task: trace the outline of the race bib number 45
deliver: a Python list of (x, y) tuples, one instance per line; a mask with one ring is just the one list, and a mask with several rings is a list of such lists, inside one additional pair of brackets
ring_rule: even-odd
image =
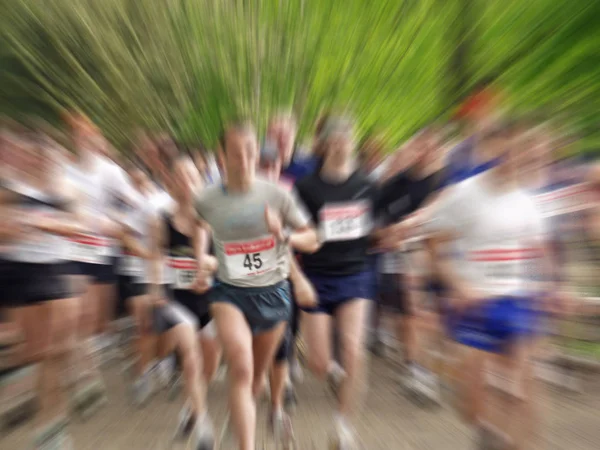
[(190, 289), (196, 279), (197, 265), (195, 259), (182, 257), (174, 257), (168, 259), (168, 266), (170, 267), (173, 274), (173, 284), (175, 289), (186, 290)]
[(271, 271), (275, 269), (277, 265), (276, 243), (273, 235), (252, 240), (246, 241), (225, 242), (223, 246), (228, 274), (231, 279), (237, 280), (260, 275)]
[(370, 208), (368, 202), (362, 201), (357, 202), (327, 204), (319, 211), (320, 219), (320, 228), (321, 236), (324, 241), (342, 241), (358, 239), (365, 236), (370, 233), (371, 227)]

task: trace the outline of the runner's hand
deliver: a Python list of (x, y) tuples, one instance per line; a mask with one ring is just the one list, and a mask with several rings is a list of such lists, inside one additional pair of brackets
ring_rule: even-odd
[(300, 278), (293, 283), (293, 288), (295, 300), (297, 305), (302, 308), (315, 308), (318, 304), (318, 298), (315, 289), (305, 276), (301, 276)]
[(277, 238), (279, 242), (285, 241), (285, 237), (283, 231), (283, 226), (281, 220), (276, 213), (274, 213), (268, 205), (265, 208), (265, 219), (269, 233), (273, 234)]
[(192, 290), (197, 293), (202, 294), (206, 293), (211, 287), (212, 283), (211, 282), (211, 274), (208, 272), (202, 270), (198, 270), (196, 275), (196, 279), (191, 287)]
[(216, 272), (218, 268), (218, 260), (214, 257), (210, 255), (203, 255), (199, 266), (197, 270), (207, 274), (212, 274)]

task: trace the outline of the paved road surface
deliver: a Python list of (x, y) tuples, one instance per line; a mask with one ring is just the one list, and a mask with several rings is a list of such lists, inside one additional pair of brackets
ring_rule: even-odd
[[(369, 386), (357, 425), (367, 450), (466, 450), (474, 448), (468, 431), (450, 408), (431, 410), (420, 408), (403, 395), (398, 387), (397, 371), (389, 361), (374, 359), (370, 361)], [(128, 404), (125, 385), (117, 367), (105, 371), (109, 389), (109, 405), (86, 423), (75, 422), (73, 429), (76, 450), (143, 450), (184, 449), (185, 445), (172, 443), (172, 437), (182, 401), (169, 402), (165, 392), (158, 393), (143, 410), (137, 410)], [(590, 375), (585, 385), (585, 395), (569, 395), (545, 389), (541, 401), (545, 418), (539, 450), (600, 450), (600, 383)], [(328, 436), (332, 428), (331, 415), (332, 397), (324, 385), (309, 377), (299, 389), (299, 406), (294, 416), (298, 450), (329, 449)], [(226, 410), (225, 384), (218, 380), (210, 389), (209, 402), (211, 413), (218, 429), (223, 424)], [(28, 449), (31, 424), (26, 424), (0, 437), (0, 450)], [(267, 412), (266, 403), (259, 407), (259, 450), (275, 448), (272, 444), (264, 444), (267, 435), (265, 421)], [(221, 447), (227, 449), (235, 448), (230, 442)]]

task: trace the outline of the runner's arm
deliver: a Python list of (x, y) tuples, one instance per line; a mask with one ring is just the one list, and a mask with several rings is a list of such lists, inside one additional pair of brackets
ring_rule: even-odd
[(25, 232), (22, 221), (18, 219), (18, 214), (11, 208), (11, 204), (14, 197), (12, 193), (4, 189), (0, 185), (0, 241), (8, 241), (17, 238)]
[(460, 216), (458, 212), (456, 197), (452, 192), (446, 192), (435, 200), (419, 218), (423, 232), (423, 242), (426, 250), (430, 256), (432, 271), (449, 290), (453, 292), (458, 300), (464, 303), (470, 303), (476, 301), (478, 296), (468, 281), (456, 271), (456, 261), (449, 250), (452, 245), (459, 237), (464, 225), (455, 220)]
[(149, 262), (149, 276), (151, 301), (156, 305), (164, 303), (165, 299), (164, 284), (165, 278), (164, 269), (165, 271), (163, 253), (165, 229), (163, 220), (161, 216), (157, 215), (158, 216), (151, 219), (151, 240), (152, 244), (151, 248), (146, 250)]
[(282, 190), (283, 198), (281, 210), (281, 215), (283, 220), (283, 224), (293, 230), (288, 236), (287, 240), (290, 246), (294, 249), (304, 253), (313, 253), (319, 250), (321, 243), (317, 232), (311, 223), (309, 214), (304, 210), (299, 196), (292, 195)]

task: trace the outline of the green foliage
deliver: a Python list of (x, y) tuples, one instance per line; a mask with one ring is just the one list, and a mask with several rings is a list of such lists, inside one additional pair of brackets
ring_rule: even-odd
[[(299, 117), (301, 134), (309, 137), (316, 119), (323, 110), (346, 107), (356, 117), (360, 134), (381, 129), (389, 145), (396, 145), (428, 121), (447, 115), (457, 101), (482, 77), (498, 73), (510, 106), (521, 112), (541, 110), (570, 119), (569, 125), (586, 137), (586, 147), (594, 149), (599, 141), (597, 127), (600, 103), (599, 2), (575, 2), (568, 0), (507, 0), (492, 2), (485, 0), (327, 0), (224, 0), (0, 0), (0, 113), (19, 118), (36, 114), (58, 124), (59, 112), (76, 107), (91, 116), (116, 144), (126, 144), (136, 127), (172, 132), (183, 142), (214, 144), (223, 122), (240, 115), (251, 117), (262, 131), (270, 114), (282, 108), (292, 108)], [(453, 64), (458, 48), (469, 50), (459, 78)]]

